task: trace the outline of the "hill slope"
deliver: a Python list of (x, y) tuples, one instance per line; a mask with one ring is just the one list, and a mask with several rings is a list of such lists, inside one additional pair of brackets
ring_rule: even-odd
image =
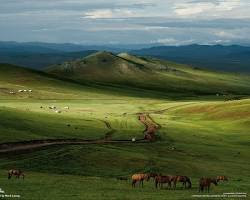
[(81, 59), (79, 59), (74, 61), (66, 62), (60, 65), (53, 66), (47, 69), (48, 72), (57, 76), (71, 79), (81, 83), (92, 82), (109, 85), (119, 85), (119, 87), (125, 87), (123, 86), (140, 88), (170, 93), (179, 93), (191, 95), (194, 94), (213, 94), (217, 93), (230, 94), (250, 94), (250, 86), (248, 86), (249, 76), (235, 75), (227, 73), (219, 73), (203, 70), (185, 65), (175, 63), (151, 58), (147, 58), (130, 55), (126, 53), (122, 53), (117, 55), (107, 52), (99, 52)]

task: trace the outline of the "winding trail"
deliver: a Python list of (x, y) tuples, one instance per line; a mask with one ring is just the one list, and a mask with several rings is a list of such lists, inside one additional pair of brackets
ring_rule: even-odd
[(156, 138), (156, 134), (157, 130), (161, 128), (161, 126), (154, 121), (150, 116), (149, 114), (145, 113), (138, 113), (139, 117), (138, 118), (141, 123), (144, 124), (145, 128), (144, 132), (143, 130), (144, 135), (144, 139), (150, 141), (154, 141)]
[(103, 122), (104, 122), (106, 126), (109, 130), (105, 135), (104, 139), (91, 140), (75, 139), (52, 139), (36, 140), (24, 141), (16, 142), (0, 143), (0, 154), (12, 152), (16, 152), (35, 149), (45, 147), (57, 145), (78, 145), (99, 144), (111, 144), (128, 143), (126, 144), (133, 143), (147, 143), (155, 140), (156, 133), (159, 128), (161, 128), (161, 126), (154, 121), (150, 116), (148, 113), (137, 113), (139, 121), (145, 126), (145, 130), (143, 132), (144, 134), (144, 138), (133, 141), (131, 139), (125, 140), (112, 140), (112, 135), (116, 130), (112, 128), (110, 123), (104, 120), (99, 120)]
[(109, 122), (104, 120), (99, 120), (105, 124), (105, 126), (110, 130), (105, 134), (104, 139), (107, 140), (112, 140), (112, 138), (113, 134), (117, 131), (116, 130), (112, 128), (110, 123)]
[(35, 140), (19, 142), (1, 143), (0, 146), (0, 154), (3, 153), (14, 152), (28, 150), (44, 147), (58, 145), (78, 145), (97, 144), (110, 144), (129, 143), (146, 143), (149, 141), (142, 139), (138, 140), (134, 142), (133, 142), (130, 140), (104, 140), (106, 139), (100, 140), (91, 140), (71, 139), (49, 139), (47, 140)]

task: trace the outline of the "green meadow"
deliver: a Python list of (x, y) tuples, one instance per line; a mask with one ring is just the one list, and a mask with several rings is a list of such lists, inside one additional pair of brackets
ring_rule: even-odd
[[(187, 200), (192, 199), (198, 199), (191, 196), (198, 194), (198, 179), (203, 176), (214, 177), (220, 175), (228, 176), (229, 182), (221, 182), (216, 186), (212, 186), (210, 194), (220, 194), (232, 192), (250, 192), (250, 159), (249, 155), (250, 145), (250, 108), (249, 87), (246, 83), (250, 77), (232, 74), (221, 74), (207, 71), (197, 72), (197, 70), (180, 65), (167, 63), (174, 68), (192, 74), (192, 78), (183, 74), (179, 75), (168, 71), (156, 70), (151, 78), (155, 80), (156, 73), (160, 73), (159, 80), (156, 85), (148, 84), (146, 88), (137, 81), (133, 83), (136, 87), (131, 84), (121, 86), (122, 82), (89, 82), (87, 78), (74, 80), (70, 80), (46, 73), (23, 69), (13, 66), (1, 65), (0, 82), (0, 139), (1, 143), (15, 142), (48, 139), (73, 139), (96, 140), (105, 138), (110, 133), (113, 140), (120, 140), (143, 139), (145, 126), (138, 120), (138, 113), (147, 113), (160, 127), (156, 134), (156, 141), (145, 143), (89, 144), (81, 145), (58, 145), (5, 153), (0, 153), (0, 187), (8, 194), (20, 194), (22, 199), (46, 200), (87, 199), (116, 199), (125, 200), (136, 199), (140, 200), (151, 199)], [(185, 175), (191, 178), (192, 184), (192, 189), (182, 189), (180, 182), (177, 190), (155, 189), (153, 180), (144, 183), (144, 188), (131, 188), (131, 175), (138, 172), (155, 172), (167, 175)], [(8, 169), (22, 169), (26, 175), (24, 180), (13, 179), (7, 180), (7, 173)], [(157, 88), (164, 80), (166, 84), (176, 84), (176, 89), (168, 92)], [(216, 88), (220, 86), (227, 91), (227, 95), (219, 94), (222, 90)], [(128, 177), (129, 181), (118, 181), (116, 177)], [(15, 92), (21, 89), (33, 89), (31, 92)], [(142, 60), (133, 59), (133, 63), (141, 64)], [(121, 55), (126, 58), (126, 62), (132, 58), (127, 55)], [(60, 113), (56, 112), (49, 106), (55, 106)], [(214, 84), (209, 88), (210, 81), (216, 80)], [(178, 84), (183, 86), (178, 93)], [(160, 61), (152, 60), (155, 65)], [(207, 88), (205, 92), (201, 92), (203, 88)], [(148, 76), (143, 81), (149, 81)], [(9, 91), (16, 91), (11, 95)], [(236, 96), (240, 100), (233, 100)]]

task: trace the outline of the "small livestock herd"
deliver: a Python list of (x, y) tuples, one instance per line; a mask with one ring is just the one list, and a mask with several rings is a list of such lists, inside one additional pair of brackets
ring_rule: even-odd
[[(62, 113), (62, 109), (57, 108), (57, 107), (53, 105), (48, 107), (51, 111), (52, 110), (57, 113)], [(69, 110), (69, 106), (65, 106), (64, 109)], [(40, 105), (40, 109), (43, 109), (47, 107), (41, 106)]]
[[(131, 180), (132, 178), (132, 187), (135, 188), (136, 184), (142, 187), (143, 187), (143, 184), (144, 180), (149, 181), (152, 177), (154, 180), (156, 190), (158, 188), (163, 189), (163, 185), (165, 184), (169, 185), (166, 187), (169, 189), (176, 189), (177, 183), (182, 183), (182, 187), (186, 189), (190, 189), (192, 187), (192, 183), (190, 178), (186, 176), (170, 176), (172, 175), (165, 176), (160, 174), (152, 173), (140, 173), (132, 175)], [(214, 178), (212, 178), (204, 177), (200, 178), (198, 185), (199, 185), (199, 192), (203, 192), (205, 191), (209, 192), (211, 184), (218, 185), (219, 181), (228, 181), (228, 178), (225, 176), (218, 176)], [(11, 179), (12, 176), (15, 176), (18, 180), (21, 176), (24, 180), (25, 175), (24, 172), (18, 169), (12, 169), (8, 171), (8, 179)], [(117, 181), (118, 180), (124, 181), (123, 180), (127, 181), (129, 179), (126, 177), (117, 177)], [(172, 188), (172, 184), (173, 182), (173, 186)]]
[[(31, 93), (34, 91), (31, 89), (19, 89), (17, 92), (20, 93)], [(10, 93), (8, 94), (16, 94), (16, 92), (17, 91), (12, 90), (8, 92)]]
[[(173, 189), (176, 189), (176, 186), (178, 182), (182, 183), (182, 187), (186, 188), (190, 188), (192, 187), (192, 183), (190, 178), (186, 176), (171, 176), (173, 175), (164, 176), (160, 174), (152, 173), (144, 174), (146, 173), (138, 173), (140, 174), (135, 174), (131, 176), (132, 182), (132, 187), (136, 187), (136, 183), (140, 184), (138, 185), (142, 187), (143, 187), (143, 184), (144, 180), (149, 181), (151, 177), (152, 178), (154, 179), (155, 187), (156, 188), (160, 188), (162, 189), (164, 184), (168, 184), (168, 189), (172, 189), (172, 182), (173, 184)], [(218, 185), (219, 181), (228, 181), (228, 178), (225, 176), (218, 176), (214, 178), (212, 178), (204, 177), (200, 178), (198, 185), (199, 185), (199, 192), (201, 192), (205, 191), (209, 192), (211, 184)], [(120, 177), (116, 178), (119, 180), (127, 180), (127, 179)]]

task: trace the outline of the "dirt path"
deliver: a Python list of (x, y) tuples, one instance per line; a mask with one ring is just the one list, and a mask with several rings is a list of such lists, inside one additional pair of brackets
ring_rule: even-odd
[(106, 133), (105, 134), (104, 139), (107, 140), (112, 140), (112, 138), (113, 134), (117, 131), (116, 130), (112, 128), (110, 123), (109, 122), (104, 120), (99, 120), (105, 124), (105, 126), (110, 130)]
[(156, 137), (156, 133), (159, 128), (161, 128), (161, 126), (155, 122), (154, 121), (150, 116), (149, 114), (141, 113), (139, 113), (139, 117), (138, 117), (140, 122), (145, 125), (145, 130), (143, 131), (144, 135), (144, 139), (150, 141), (154, 141)]
[(20, 142), (16, 142), (4, 143), (0, 144), (0, 153), (5, 153), (18, 151), (27, 150), (44, 147), (56, 145), (76, 145), (95, 144), (110, 144), (129, 143), (147, 143), (148, 141), (141, 139), (134, 142), (131, 140), (91, 140), (71, 139), (50, 139), (48, 140), (35, 140)]
[(110, 131), (105, 134), (105, 138), (103, 139), (93, 140), (71, 139), (50, 139), (38, 140), (24, 141), (18, 142), (0, 143), (0, 154), (2, 153), (17, 152), (21, 151), (37, 149), (38, 148), (51, 146), (58, 145), (77, 145), (98, 144), (105, 144), (134, 143), (146, 143), (155, 139), (155, 136), (156, 132), (160, 127), (148, 114), (142, 113), (138, 113), (140, 122), (144, 124), (145, 128), (144, 132), (143, 130), (144, 135), (144, 139), (137, 139), (136, 141), (128, 140), (112, 140), (112, 135), (116, 130), (112, 129), (112, 128), (109, 122), (102, 120), (101, 121), (105, 123), (106, 126)]

